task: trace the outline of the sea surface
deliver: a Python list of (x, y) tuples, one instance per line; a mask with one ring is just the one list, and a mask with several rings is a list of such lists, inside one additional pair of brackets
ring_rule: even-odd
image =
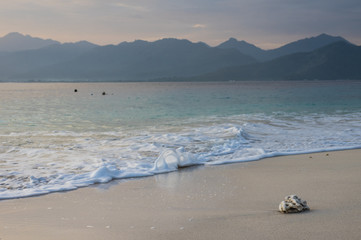
[(77, 188), (124, 178), (140, 177), (176, 171), (181, 167), (197, 165), (220, 164), (258, 160), (273, 156), (315, 152), (330, 150), (361, 148), (361, 81), (315, 81), (269, 82), (249, 82), (174, 83), (0, 83), (0, 199), (24, 197)]

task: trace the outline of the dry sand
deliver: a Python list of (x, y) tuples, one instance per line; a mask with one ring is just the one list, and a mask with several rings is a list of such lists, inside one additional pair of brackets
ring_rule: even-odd
[[(328, 152), (271, 158), (260, 161), (216, 166), (205, 166), (186, 169), (168, 174), (128, 181), (121, 181), (90, 187), (68, 192), (55, 193), (38, 197), (0, 201), (0, 240), (83, 239), (89, 240), (96, 239), (124, 239), (128, 240), (139, 239), (180, 239), (223, 239), (352, 239), (361, 239), (361, 149), (348, 151)], [(303, 199), (308, 201), (311, 211), (298, 214), (283, 214), (278, 212), (278, 205), (288, 194), (297, 194)]]

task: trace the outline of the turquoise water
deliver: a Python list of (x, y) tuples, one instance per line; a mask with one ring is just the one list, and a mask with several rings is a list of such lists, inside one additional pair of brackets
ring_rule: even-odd
[(106, 182), (116, 178), (146, 176), (175, 170), (180, 166), (200, 164), (217, 164), (255, 160), (277, 155), (361, 147), (361, 81), (301, 81), (297, 82), (237, 82), (215, 83), (0, 83), (0, 198), (7, 198), (27, 196), (77, 188), (99, 182)]

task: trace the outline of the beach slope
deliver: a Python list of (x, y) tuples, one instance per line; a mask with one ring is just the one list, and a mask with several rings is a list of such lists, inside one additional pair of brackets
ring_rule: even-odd
[[(75, 239), (79, 240), (106, 239), (158, 239), (195, 239), (199, 240), (220, 239), (224, 240), (247, 239), (361, 239), (361, 149), (344, 151), (326, 152), (270, 158), (259, 161), (218, 166), (206, 166), (187, 168), (176, 172), (128, 181), (117, 181), (107, 184), (102, 184), (67, 192), (56, 193), (35, 197), (0, 201), (0, 240), (45, 239)], [(300, 214), (283, 214), (278, 211), (278, 205), (288, 194), (295, 194), (307, 201), (311, 210)]]

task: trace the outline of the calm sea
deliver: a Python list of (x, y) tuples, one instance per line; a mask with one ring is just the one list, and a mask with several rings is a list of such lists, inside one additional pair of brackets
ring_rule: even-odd
[(342, 149), (361, 148), (361, 81), (298, 81), (296, 82), (239, 82), (205, 83), (0, 83), (0, 199), (30, 196), (57, 191), (68, 190), (97, 183), (107, 182), (113, 179), (147, 176), (176, 170), (180, 167), (201, 164), (220, 164), (256, 160), (272, 156)]

